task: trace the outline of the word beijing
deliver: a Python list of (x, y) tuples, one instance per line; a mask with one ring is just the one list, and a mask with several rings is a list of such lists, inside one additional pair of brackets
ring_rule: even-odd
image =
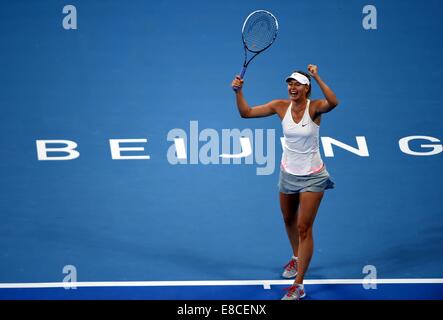
[[(171, 165), (202, 164), (206, 165), (229, 164), (257, 164), (257, 175), (271, 175), (275, 169), (276, 160), (275, 144), (275, 129), (223, 129), (220, 134), (218, 130), (207, 128), (199, 131), (198, 121), (190, 121), (189, 132), (179, 128), (171, 129), (167, 135), (167, 141), (171, 143), (166, 154), (166, 158)], [(80, 155), (76, 141), (63, 139), (65, 140), (36, 140), (37, 156), (39, 161), (63, 161), (77, 159)], [(429, 136), (415, 135), (403, 137), (398, 141), (400, 151), (410, 156), (433, 156), (443, 152), (443, 147), (439, 139)], [(147, 153), (143, 145), (148, 143), (148, 139), (109, 139), (110, 152), (112, 160), (148, 160), (152, 157)], [(329, 137), (321, 137), (321, 143), (325, 157), (334, 157), (334, 147), (343, 149), (360, 157), (369, 157), (369, 151), (365, 136), (355, 136), (356, 147)], [(280, 145), (284, 146), (284, 138), (280, 138)]]

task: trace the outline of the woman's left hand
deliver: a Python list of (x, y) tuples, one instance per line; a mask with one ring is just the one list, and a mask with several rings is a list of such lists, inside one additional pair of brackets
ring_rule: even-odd
[(307, 68), (310, 75), (315, 78), (316, 77), (318, 76), (318, 67), (317, 65), (309, 64)]

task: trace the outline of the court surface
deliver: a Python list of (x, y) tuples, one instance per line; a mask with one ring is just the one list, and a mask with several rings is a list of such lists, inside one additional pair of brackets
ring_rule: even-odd
[[(239, 116), (230, 83), (242, 64), (241, 24), (249, 12), (259, 9), (270, 10), (277, 18), (281, 28), (273, 46), (254, 60), (246, 73), (244, 95), (251, 106), (287, 96), (285, 77), (297, 69), (305, 70), (308, 64), (318, 64), (320, 76), (336, 93), (341, 105), (321, 118), (321, 155), (337, 188), (326, 191), (314, 227), (315, 248), (306, 283), (308, 299), (443, 299), (443, 213), (441, 208), (443, 87), (441, 1), (371, 1), (377, 12), (377, 29), (364, 29), (366, 1), (208, 1), (75, 1), (77, 29), (64, 29), (74, 21), (63, 20), (71, 13), (63, 13), (66, 1), (4, 1), (0, 13), (0, 148), (0, 299), (279, 299), (290, 282), (281, 280), (280, 273), (291, 255), (278, 202), (278, 181), (282, 131), (278, 116), (245, 120)], [(220, 155), (241, 153), (240, 137), (248, 137), (252, 153), (241, 160), (223, 159)], [(312, 99), (322, 98), (320, 88), (313, 84)], [(177, 159), (177, 147), (184, 147), (185, 159)], [(362, 286), (370, 280), (377, 287), (369, 290)], [(67, 283), (76, 284), (76, 289), (63, 289)]]

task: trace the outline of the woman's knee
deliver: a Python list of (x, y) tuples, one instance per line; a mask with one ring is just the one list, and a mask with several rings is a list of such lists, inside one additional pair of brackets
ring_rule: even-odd
[(298, 222), (297, 224), (297, 228), (299, 233), (299, 237), (302, 239), (305, 239), (309, 237), (312, 237), (312, 225), (308, 223), (304, 222)]

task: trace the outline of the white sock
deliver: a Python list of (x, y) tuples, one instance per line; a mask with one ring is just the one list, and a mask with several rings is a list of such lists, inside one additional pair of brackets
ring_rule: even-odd
[(298, 256), (297, 258), (294, 254), (292, 257), (292, 259), (298, 260)]

